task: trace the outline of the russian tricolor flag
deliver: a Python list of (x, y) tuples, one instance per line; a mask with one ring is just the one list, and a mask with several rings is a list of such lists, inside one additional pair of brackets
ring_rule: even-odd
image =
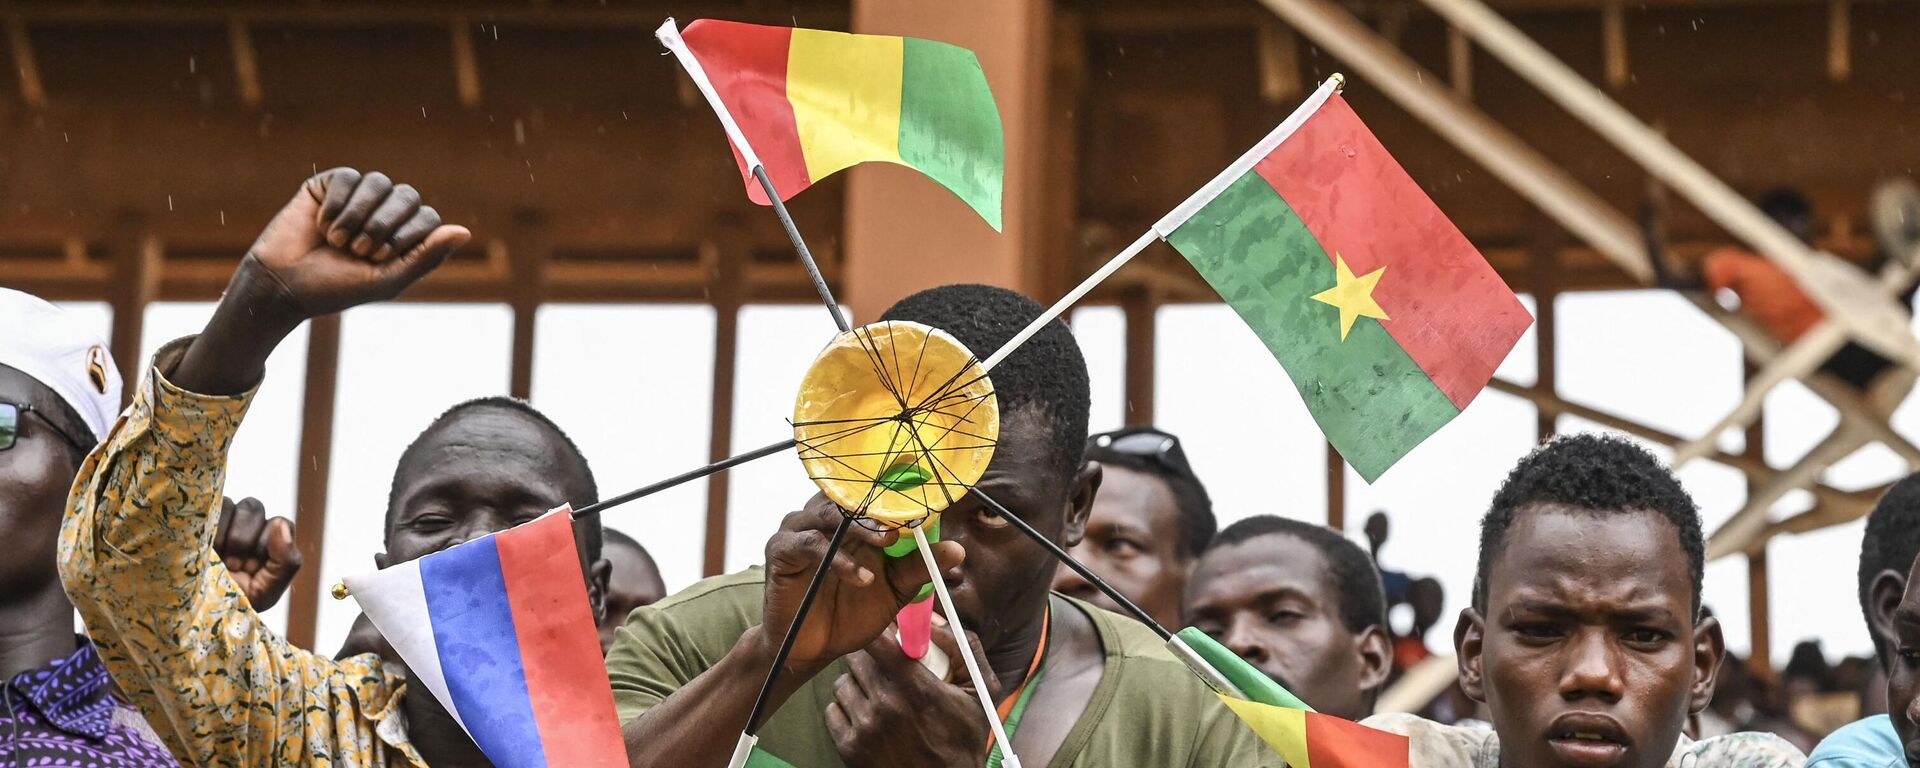
[(353, 597), (423, 685), (446, 707), (498, 768), (622, 768), (629, 765), (571, 527), (571, 508), (563, 506), (523, 525), (379, 571), (344, 579)]

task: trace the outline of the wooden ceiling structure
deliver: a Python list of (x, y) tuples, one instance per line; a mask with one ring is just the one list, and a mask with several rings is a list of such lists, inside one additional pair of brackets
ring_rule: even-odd
[[(876, 308), (925, 283), (969, 277), (1056, 297), (1286, 115), (1312, 84), (1335, 70), (1349, 72), (1348, 100), (1515, 289), (1540, 297), (1539, 381), (1495, 384), (1538, 405), (1543, 436), (1568, 412), (1670, 444), (1679, 438), (1559, 397), (1554, 388), (1554, 294), (1641, 286), (1641, 278), (1554, 224), (1526, 199), (1259, 2), (1248, 0), (984, 0), (953, 5), (870, 0), (615, 2), (408, 0), (404, 1), (0, 2), (1, 50), (14, 82), (0, 84), (0, 284), (53, 298), (112, 302), (116, 359), (133, 369), (146, 302), (213, 299), (259, 227), (307, 174), (337, 164), (382, 169), (423, 189), (447, 218), (473, 226), (478, 242), (407, 296), (408, 301), (501, 301), (514, 307), (512, 393), (530, 391), (534, 310), (544, 302), (705, 302), (719, 307), (712, 455), (729, 455), (736, 308), (747, 302), (812, 302), (814, 293), (772, 217), (747, 203), (713, 116), (650, 35), (668, 14), (939, 37), (978, 49), (1008, 120), (1008, 233), (996, 237), (935, 189), (897, 168), (860, 168), (825, 180), (791, 205), (834, 288), (854, 307)], [(1859, 262), (1872, 256), (1862, 217), (1868, 190), (1881, 177), (1912, 172), (1920, 141), (1920, 3), (1866, 0), (1494, 0), (1489, 4), (1741, 192), (1788, 185), (1806, 191), (1822, 217), (1821, 247)], [(1413, 0), (1328, 2), (1450, 92), (1452, 101), (1508, 128), (1613, 211), (1639, 209), (1646, 176), (1625, 157)], [(1155, 307), (1217, 298), (1174, 252), (1157, 245), (1092, 296), (1127, 309), (1129, 419), (1151, 421)], [(299, 480), (302, 527), (323, 523), (340, 325), (335, 317), (316, 322), (310, 344)], [(311, 642), (322, 536), (302, 537), (311, 567), (294, 590), (291, 636)], [(1681, 256), (1691, 258), (1731, 238), (1683, 207), (1671, 225)], [(726, 483), (710, 485), (707, 568), (718, 570), (725, 538)], [(1765, 547), (1749, 552), (1754, 574), (1755, 657), (1766, 659)], [(1816, 503), (1864, 509), (1874, 492), (1815, 486)], [(1338, 457), (1329, 451), (1329, 523), (1344, 522)], [(1714, 456), (1763, 482), (1773, 470), (1752, 453)]]

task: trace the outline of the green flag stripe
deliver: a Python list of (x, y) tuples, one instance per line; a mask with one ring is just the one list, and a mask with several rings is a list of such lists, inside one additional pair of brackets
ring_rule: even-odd
[(770, 753), (763, 750), (756, 746), (752, 748), (744, 768), (796, 768), (793, 765)]
[(1269, 705), (1312, 712), (1312, 707), (1236, 654), (1196, 628), (1188, 627), (1177, 632), (1178, 638), (1204, 660), (1218, 673), (1241, 690), (1247, 700)]
[(1002, 183), (1004, 163), (1004, 141), (999, 113), (980, 63), (971, 51), (957, 46), (909, 37), (904, 42), (899, 147), (900, 159), (948, 188), (972, 207), (996, 230), (1002, 229)]
[[(1340, 454), (1370, 482), (1459, 411), (1375, 319), (1360, 317), (1344, 342), (1340, 336), (1337, 307), (1310, 298), (1337, 284), (1333, 261), (1288, 204), (1258, 173), (1248, 172), (1167, 238), (1254, 331), (1289, 375), (1321, 429)], [(1381, 280), (1394, 280), (1391, 266)]]

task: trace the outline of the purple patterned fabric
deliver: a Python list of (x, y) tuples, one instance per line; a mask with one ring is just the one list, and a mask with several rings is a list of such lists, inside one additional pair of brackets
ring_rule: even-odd
[(78, 650), (70, 656), (12, 677), (4, 691), (5, 708), (0, 710), (0, 766), (30, 766), (34, 768), (174, 768), (179, 765), (144, 725), (137, 711), (114, 697), (109, 675), (91, 643), (81, 637)]

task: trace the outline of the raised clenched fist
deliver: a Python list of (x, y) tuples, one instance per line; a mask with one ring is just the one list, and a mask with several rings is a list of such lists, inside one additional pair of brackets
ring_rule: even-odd
[(384, 175), (337, 167), (309, 178), (265, 228), (241, 262), (205, 329), (186, 349), (169, 375), (174, 385), (205, 395), (237, 395), (259, 384), (272, 349), (304, 321), (367, 303), (391, 299), (426, 275), (472, 237), (465, 227), (443, 224), (436, 210), (422, 204), (420, 193), (408, 185), (396, 185)]
[(365, 174), (350, 168), (335, 168), (310, 177), (263, 231), (249, 251), (242, 269), (259, 268), (278, 291), (258, 300), (286, 302), (286, 306), (269, 308), (305, 319), (363, 304), (391, 299), (432, 270), (472, 236), (465, 227), (444, 224), (434, 208), (424, 205), (419, 191), (377, 172)]

